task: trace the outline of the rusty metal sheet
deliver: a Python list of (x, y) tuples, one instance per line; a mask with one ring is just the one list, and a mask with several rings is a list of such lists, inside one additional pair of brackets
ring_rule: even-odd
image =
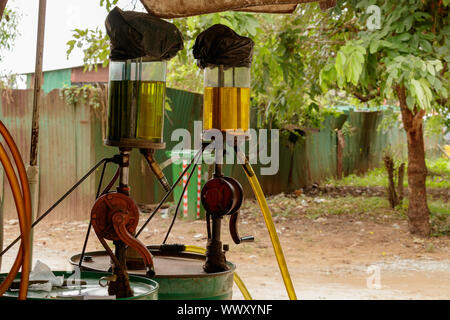
[(252, 12), (259, 13), (277, 13), (281, 14), (290, 13), (294, 12), (297, 6), (297, 4), (288, 4), (284, 5), (276, 5), (258, 6), (254, 6), (237, 10), (236, 11)]
[(321, 9), (326, 9), (336, 5), (336, 0), (254, 0), (167, 0), (163, 1), (157, 0), (140, 0), (149, 13), (162, 18), (177, 18), (226, 11), (233, 10), (238, 11), (243, 10), (252, 12), (269, 13), (286, 13), (298, 4), (312, 2), (320, 2)]
[(71, 73), (71, 83), (91, 83), (100, 82), (107, 83), (109, 78), (109, 67), (103, 67), (99, 64), (97, 71), (93, 70), (88, 70), (84, 71), (84, 66), (72, 68)]

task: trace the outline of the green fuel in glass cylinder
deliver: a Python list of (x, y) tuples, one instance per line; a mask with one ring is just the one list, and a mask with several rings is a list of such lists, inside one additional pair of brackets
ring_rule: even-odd
[(109, 140), (118, 141), (122, 138), (130, 138), (135, 137), (134, 129), (131, 120), (131, 98), (134, 85), (133, 81), (110, 81), (109, 86), (109, 92), (108, 129), (108, 133), (107, 135)]
[(140, 100), (138, 114), (136, 136), (139, 139), (145, 139), (157, 142), (161, 141), (162, 137), (165, 96), (166, 87), (165, 86), (165, 82), (157, 81), (141, 81), (140, 86)]
[(144, 142), (162, 143), (165, 97), (165, 85), (166, 61), (157, 61), (143, 62), (139, 60), (111, 61), (110, 70), (108, 111), (107, 141), (107, 145), (131, 146)]

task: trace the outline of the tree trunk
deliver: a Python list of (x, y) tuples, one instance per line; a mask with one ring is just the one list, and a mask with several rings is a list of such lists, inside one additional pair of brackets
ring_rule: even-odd
[(338, 130), (337, 131), (337, 180), (341, 180), (343, 176), (343, 154), (345, 146), (345, 139), (341, 129), (340, 129)]
[(397, 191), (399, 204), (401, 204), (403, 200), (404, 193), (403, 188), (405, 163), (401, 163), (401, 164), (398, 169), (397, 189)]
[(0, 22), (3, 16), (4, 10), (6, 6), (8, 0), (0, 0)]
[(395, 187), (394, 175), (395, 175), (394, 161), (392, 157), (388, 154), (385, 154), (384, 158), (383, 158), (388, 176), (388, 189), (387, 187), (388, 199), (390, 203), (391, 207), (391, 208), (395, 208), (398, 204), (398, 199)]
[(427, 170), (425, 160), (425, 154), (423, 134), (423, 117), (425, 111), (416, 107), (412, 110), (409, 109), (406, 102), (406, 91), (404, 86), (397, 86), (396, 88), (401, 110), (403, 125), (407, 135), (408, 159), (408, 167), (407, 171), (408, 179), (409, 204), (408, 211), (408, 219), (409, 231), (413, 234), (424, 236), (429, 236), (431, 231), (430, 220), (429, 222), (430, 214), (427, 203), (426, 182)]

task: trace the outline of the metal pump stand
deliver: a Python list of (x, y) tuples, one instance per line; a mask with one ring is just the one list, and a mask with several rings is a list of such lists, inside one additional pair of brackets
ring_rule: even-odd
[[(128, 278), (126, 260), (126, 244), (121, 240), (115, 240), (113, 243), (115, 247), (115, 255), (121, 266), (116, 266), (113, 262), (112, 267), (113, 278), (114, 276), (116, 281), (109, 281), (108, 293), (117, 297), (129, 297), (133, 295)], [(121, 160), (119, 164), (119, 185), (117, 188), (117, 192), (128, 196), (130, 195), (129, 178), (129, 161), (131, 148), (119, 148), (120, 152)]]
[[(210, 218), (212, 221), (211, 230), (208, 234), (208, 239), (206, 249), (206, 261), (204, 267), (205, 272), (210, 273), (216, 272), (220, 272), (228, 270), (228, 266), (226, 264), (225, 249), (228, 247), (223, 248), (221, 240), (221, 224), (223, 215), (219, 212), (216, 214), (207, 211), (208, 218), (207, 219), (207, 223), (208, 231), (210, 228)], [(222, 168), (222, 164), (215, 163), (214, 178), (218, 179), (223, 178)], [(205, 194), (211, 193), (211, 191), (205, 191)], [(204, 189), (208, 190), (208, 188)], [(217, 160), (217, 154), (216, 157)]]
[(254, 240), (254, 236), (240, 237), (237, 226), (239, 211), (243, 201), (243, 189), (239, 182), (233, 178), (224, 176), (222, 170), (223, 165), (218, 162), (218, 154), (215, 154), (216, 160), (213, 178), (204, 185), (201, 192), (201, 200), (206, 212), (206, 218), (208, 238), (206, 249), (206, 261), (203, 268), (208, 273), (222, 272), (229, 269), (226, 263), (225, 251), (228, 251), (228, 245), (222, 245), (221, 238), (221, 226), (222, 218), (226, 215), (230, 216), (229, 228), (232, 239), (237, 244)]
[[(127, 270), (128, 261), (128, 257), (136, 263), (140, 263), (146, 270), (147, 276), (151, 277), (155, 275), (152, 255), (148, 250), (143, 243), (136, 239), (135, 233), (139, 220), (139, 211), (134, 201), (130, 198), (129, 175), (129, 168), (131, 147), (119, 147), (120, 152), (118, 164), (119, 166), (118, 170), (119, 184), (116, 192), (107, 193), (98, 198), (93, 207), (91, 213), (91, 221), (97, 236), (110, 257), (112, 261), (112, 277), (107, 277), (108, 283), (108, 294), (114, 295), (118, 298), (131, 297), (133, 293), (129, 282)], [(105, 239), (112, 240), (115, 247), (115, 252), (113, 253), (105, 241)]]

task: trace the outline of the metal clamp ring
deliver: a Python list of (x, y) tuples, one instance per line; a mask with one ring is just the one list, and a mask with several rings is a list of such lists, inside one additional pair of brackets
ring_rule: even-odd
[(101, 277), (98, 282), (101, 287), (106, 287), (111, 281), (114, 282), (118, 279), (117, 278), (116, 275), (113, 275), (109, 276)]

